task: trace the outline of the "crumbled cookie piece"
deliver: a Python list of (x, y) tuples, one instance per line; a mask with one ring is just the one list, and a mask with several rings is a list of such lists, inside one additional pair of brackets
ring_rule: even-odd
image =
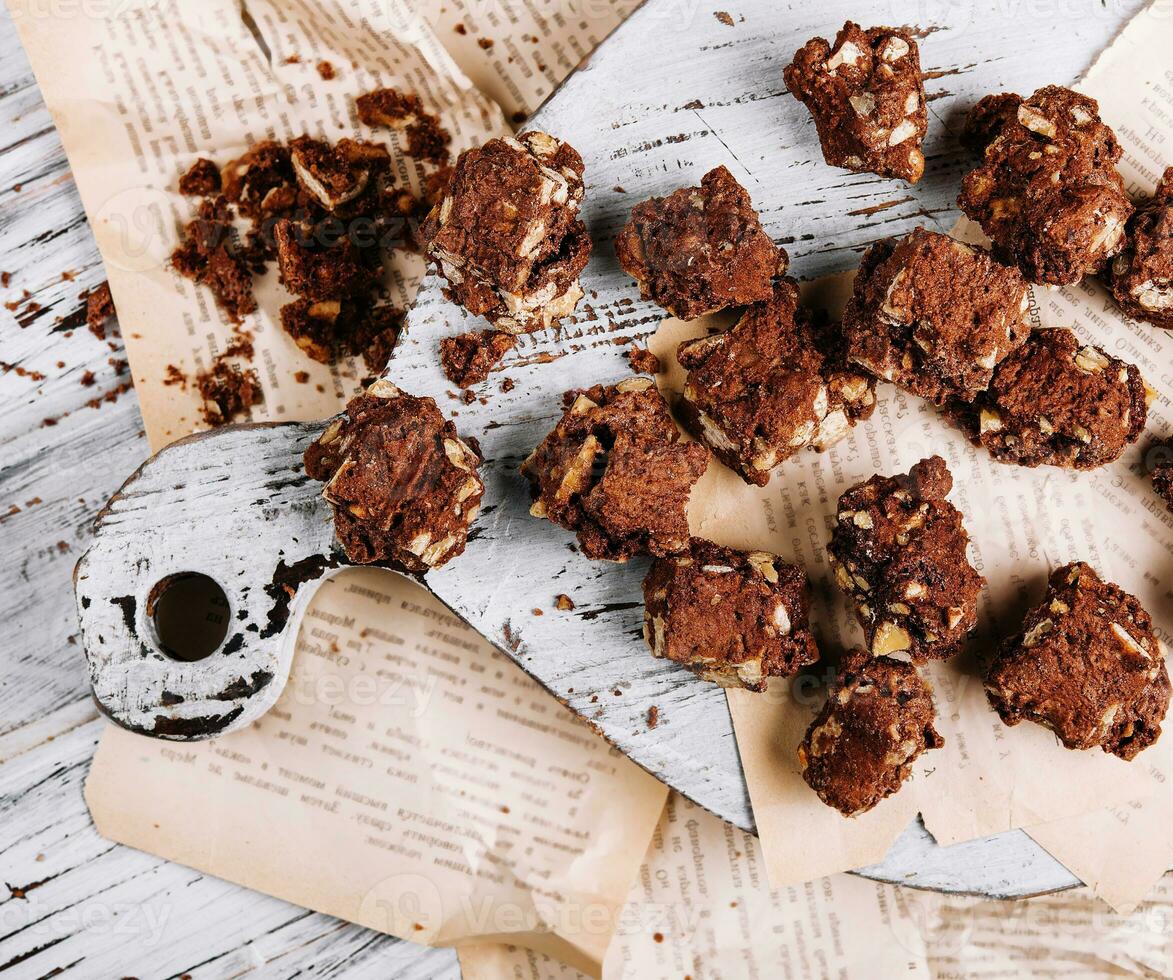
[(223, 193), (226, 200), (236, 205), (242, 215), (255, 219), (262, 219), (265, 215), (291, 207), (297, 194), (289, 147), (274, 141), (263, 141), (254, 145), (240, 157), (226, 165), (222, 171)]
[(759, 692), (766, 690), (769, 677), (793, 676), (803, 667), (818, 660), (819, 653), (808, 623), (809, 609), (808, 586), (804, 570), (766, 552), (743, 552), (693, 537), (686, 552), (655, 560), (643, 582), (645, 604), (644, 637), (653, 655), (679, 663), (703, 679), (728, 687), (740, 687)]
[(654, 375), (659, 374), (661, 370), (660, 359), (650, 350), (632, 345), (627, 352), (627, 356), (632, 369), (638, 373)]
[(205, 197), (217, 194), (221, 191), (221, 174), (217, 165), (211, 160), (204, 158), (199, 158), (193, 164), (180, 178), (178, 185), (179, 192), (184, 195)]
[(227, 424), (237, 417), (246, 414), (248, 409), (264, 400), (257, 371), (251, 368), (243, 368), (222, 356), (216, 358), (208, 369), (196, 375), (194, 384), (203, 402), (202, 413), (204, 422), (212, 428)]
[(636, 205), (616, 241), (616, 251), (621, 267), (638, 282), (643, 298), (650, 298), (679, 319), (689, 320), (723, 309), (769, 299), (772, 278), (785, 272), (789, 256), (765, 234), (747, 192), (723, 165), (703, 175), (700, 188), (683, 188), (664, 198), (651, 198)]
[(921, 147), (928, 123), (917, 42), (905, 30), (883, 27), (864, 29), (848, 20), (837, 35), (833, 46), (822, 37), (807, 41), (784, 71), (784, 80), (791, 93), (806, 105), (814, 120), (827, 164), (857, 172), (869, 172), (914, 183), (923, 175), (925, 160)]
[(273, 226), (281, 280), (288, 290), (298, 296), (312, 301), (340, 299), (368, 292), (375, 283), (376, 268), (368, 251), (356, 249), (349, 236), (344, 235), (332, 241), (324, 241), (314, 234), (314, 229), (289, 219), (282, 219)]
[(445, 164), (449, 158), (450, 133), (441, 125), (438, 117), (426, 111), (418, 96), (393, 89), (380, 89), (357, 97), (356, 108), (360, 121), (367, 125), (405, 130), (407, 138), (406, 152), (415, 158), (437, 164)]
[(468, 388), (484, 382), (492, 370), (517, 343), (516, 335), (502, 331), (484, 331), (467, 333), (443, 339), (440, 343), (441, 363), (446, 377), (454, 384), (461, 388)]
[(1022, 630), (1005, 642), (986, 673), (985, 686), (990, 703), (1008, 726), (1027, 719), (1051, 729), (1067, 749), (1097, 748), (1128, 761), (1157, 741), (1170, 699), (1170, 680), (1151, 619), (1138, 600), (1111, 583), (1102, 581), (1089, 565), (1077, 561), (1052, 572), (1043, 602), (1027, 614)]
[(578, 277), (590, 256), (591, 242), (579, 215), (583, 194), (583, 164), (577, 150), (551, 136), (536, 131), (492, 140), (459, 156), (448, 188), (421, 228), (421, 240), (447, 282), (446, 294), (475, 315), (483, 315), (498, 329), (520, 334), (547, 327), (572, 313), (583, 293)]
[(807, 731), (798, 753), (802, 776), (824, 803), (851, 817), (867, 811), (899, 789), (911, 773), (912, 764), (924, 751), (941, 748), (945, 743), (934, 727), (935, 713), (931, 685), (921, 677), (914, 666), (885, 656), (874, 657), (865, 651), (854, 651), (843, 660), (829, 697)]
[(100, 340), (106, 340), (106, 327), (109, 320), (117, 315), (108, 281), (104, 281), (83, 295), (86, 302), (86, 320), (89, 330)]
[(386, 148), (377, 144), (345, 138), (334, 144), (302, 135), (290, 144), (290, 162), (299, 186), (327, 211), (333, 212), (362, 195), (369, 185), (390, 169), (390, 155)]
[(843, 320), (850, 363), (939, 405), (953, 398), (968, 402), (988, 386), (997, 365), (1025, 341), (1031, 329), (1026, 313), (1029, 302), (1028, 286), (1016, 269), (999, 264), (984, 251), (920, 227), (904, 238), (880, 241), (866, 251)]
[(281, 325), (303, 351), (314, 360), (327, 364), (333, 363), (339, 355), (366, 355), (373, 345), (379, 348), (381, 360), (372, 367), (381, 372), (397, 339), (403, 311), (389, 305), (371, 306), (365, 298), (317, 300), (298, 299), (283, 306), (280, 311)]
[(963, 211), (980, 225), (991, 240), (996, 258), (1018, 266), (1028, 281), (1060, 285), (1071, 284), (1099, 271), (1124, 247), (1126, 223), (1133, 210), (1115, 165), (1122, 152), (1111, 129), (1100, 121), (1096, 100), (1062, 87), (1048, 85), (1020, 103), (1007, 93), (983, 99), (974, 109), (970, 138), (976, 142), (986, 141), (983, 164), (965, 176), (958, 201)]
[(410, 396), (382, 378), (348, 403), (345, 410), (305, 452), (306, 474), (327, 484), (322, 494), (334, 507), (336, 536), (349, 561), (356, 563), (387, 562), (414, 574), (441, 567), (464, 551), (470, 526), (478, 512), (485, 487), (477, 471), (482, 461), (479, 453), (460, 438), (453, 423), (442, 416), (433, 399)]
[(1173, 439), (1157, 442), (1150, 451), (1149, 457), (1150, 461), (1149, 470), (1155, 491), (1165, 501), (1169, 508), (1173, 511)]
[(854, 603), (858, 619), (864, 629), (868, 648), (875, 656), (902, 654), (916, 662), (947, 658), (958, 652), (977, 620), (977, 600), (985, 581), (968, 561), (968, 538), (960, 511), (945, 498), (952, 488), (952, 477), (942, 457), (934, 456), (915, 464), (907, 476), (886, 477), (878, 475), (844, 492), (838, 502), (837, 520), (828, 549), (836, 581)]
[(846, 368), (839, 343), (829, 325), (818, 328), (799, 303), (798, 289), (792, 280), (779, 280), (769, 301), (749, 308), (734, 327), (726, 332), (681, 344), (677, 360), (689, 371), (678, 408), (685, 426), (749, 484), (765, 485), (775, 467), (807, 446), (823, 451), (847, 434), (855, 423), (870, 416), (875, 406), (874, 382), (861, 373)]
[(239, 323), (244, 316), (255, 311), (258, 307), (252, 291), (252, 272), (236, 241), (231, 209), (224, 197), (219, 196), (202, 200), (197, 213), (197, 217), (186, 225), (180, 243), (172, 253), (171, 265), (177, 272), (210, 289), (218, 305), (234, 323)]
[(532, 512), (576, 533), (583, 552), (589, 558), (622, 561), (641, 553), (664, 556), (683, 550), (689, 544), (687, 505), (691, 489), (707, 468), (709, 453), (701, 444), (683, 442), (661, 395), (649, 378), (632, 378), (611, 386), (568, 392), (564, 399), (568, 406), (561, 420), (524, 463), (520, 471), (531, 481)]
[(988, 389), (969, 404), (955, 403), (948, 410), (971, 441), (987, 450), (997, 461), (1031, 467), (1043, 464), (1080, 469), (1092, 469), (1117, 460), (1127, 446), (1135, 442), (1146, 425), (1148, 392), (1139, 368), (1111, 356), (1098, 347), (1082, 345), (1074, 333), (1064, 328), (1034, 330), (1025, 344), (998, 366)]
[(1112, 291), (1122, 311), (1128, 316), (1167, 330), (1173, 330), (1173, 166), (1165, 170), (1154, 195), (1138, 207), (1127, 226), (1125, 248), (1113, 261), (1111, 268)]

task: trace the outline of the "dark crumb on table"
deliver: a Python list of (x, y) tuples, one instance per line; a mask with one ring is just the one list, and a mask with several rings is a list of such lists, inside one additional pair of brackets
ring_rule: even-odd
[(507, 377), (501, 382), (500, 389), (503, 393), (507, 393), (513, 390), (515, 386), (515, 383), (513, 379)]
[(185, 373), (177, 366), (173, 364), (169, 364), (166, 368), (162, 384), (166, 386), (179, 386), (186, 390), (188, 381)]
[(510, 118), (512, 123), (515, 125), (519, 125), (525, 122), (529, 115), (524, 110), (517, 110), (512, 113)]
[(618, 193), (627, 194), (626, 190), (622, 186), (616, 185), (613, 189), (614, 193)]
[(487, 51), (492, 49), (494, 45), (494, 39), (482, 37), (478, 39), (477, 43), (482, 49)]
[(648, 349), (633, 346), (627, 350), (628, 359), (633, 369), (638, 373), (654, 375), (660, 373), (661, 365), (658, 357)]
[(571, 611), (575, 609), (575, 604), (571, 598), (565, 594), (559, 594), (556, 598), (556, 608), (563, 611)]
[(1136, 598), (1103, 579), (1086, 563), (1076, 562), (1053, 571), (1042, 603), (1028, 612), (1021, 630), (1005, 642), (986, 673), (985, 686), (989, 702), (1008, 726), (1027, 719), (1051, 729), (1067, 749), (1100, 749), (1128, 761), (1158, 740), (1170, 698), (1170, 680), (1151, 617)]
[(727, 11), (715, 11), (714, 16), (720, 23), (726, 26), (736, 26), (733, 18)]
[(650, 729), (654, 729), (657, 727), (659, 719), (659, 711), (658, 706), (653, 705), (648, 708), (646, 718), (647, 727)]
[(336, 76), (336, 70), (332, 63), (327, 60), (320, 60), (316, 65), (316, 69), (319, 75), (322, 80), (333, 80)]
[(310, 376), (308, 372), (304, 371), (296, 371), (293, 376), (295, 381), (300, 384), (304, 384), (308, 383)]
[(84, 387), (90, 387), (94, 385), (96, 381), (96, 376), (92, 370), (85, 370), (78, 382)]
[(0, 287), (7, 288), (11, 285), (12, 273), (7, 271), (0, 272)]
[(531, 611), (533, 616), (539, 617), (544, 615), (543, 610), (535, 606)]
[(463, 35), (467, 35), (468, 31), (466, 25), (461, 22), (454, 25), (454, 31), (458, 34)]
[(288, 56), (283, 60), (282, 64), (297, 64), (301, 62), (301, 56), (295, 53)]
[(477, 398), (476, 394), (472, 389), (467, 389), (462, 392), (461, 399), (465, 405), (472, 404)]
[(484, 382), (505, 355), (517, 345), (516, 336), (506, 331), (489, 331), (468, 333), (443, 339), (440, 343), (441, 362), (446, 377), (458, 387), (467, 388)]
[(212, 160), (205, 158), (199, 158), (180, 178), (178, 185), (179, 192), (185, 195), (206, 197), (221, 192), (221, 174), (219, 168)]
[(253, 368), (243, 368), (220, 357), (214, 361), (209, 369), (198, 374), (194, 383), (203, 401), (202, 415), (205, 423), (213, 427), (225, 425), (263, 400), (258, 373)]
[(1149, 470), (1155, 491), (1162, 497), (1171, 510), (1173, 510), (1173, 440), (1166, 440), (1154, 444), (1147, 456)]
[(86, 300), (86, 322), (91, 332), (100, 340), (106, 340), (106, 326), (108, 321), (117, 314), (108, 282), (104, 282), (81, 296)]

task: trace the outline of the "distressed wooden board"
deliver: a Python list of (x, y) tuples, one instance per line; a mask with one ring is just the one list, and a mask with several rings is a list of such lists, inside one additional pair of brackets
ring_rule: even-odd
[[(588, 193), (584, 213), (597, 248), (583, 281), (589, 292), (574, 323), (526, 339), (486, 388), (487, 404), (462, 405), (441, 375), (435, 353), (438, 338), (477, 326), (441, 297), (434, 277), (426, 282), (387, 375), (411, 392), (432, 394), (453, 414), (462, 432), (478, 437), (488, 460), (486, 506), (466, 556), (427, 579), (437, 594), (645, 768), (720, 816), (746, 828), (753, 822), (722, 691), (647, 655), (639, 636), (641, 561), (618, 567), (582, 560), (563, 531), (532, 519), (518, 465), (556, 419), (563, 389), (622, 378), (629, 371), (618, 337), (646, 338), (663, 314), (642, 300), (615, 262), (610, 242), (634, 201), (696, 181), (705, 171), (722, 162), (749, 187), (771, 235), (791, 250), (795, 275), (811, 277), (851, 267), (868, 242), (924, 224), (947, 231), (957, 217), (953, 198), (968, 160), (954, 140), (959, 117), (980, 95), (1005, 88), (1028, 91), (1048, 81), (1070, 82), (1083, 71), (1140, 4), (1103, 5), (1076, 19), (1031, 18), (1004, 6), (862, 4), (782, 5), (764, 0), (734, 5), (732, 28), (697, 6), (651, 0), (553, 97), (530, 124), (568, 138), (587, 160)], [(784, 92), (779, 71), (796, 47), (815, 33), (829, 34), (847, 17), (869, 22), (906, 21), (909, 12), (924, 13), (922, 62), (929, 75), (928, 175), (917, 188), (825, 167), (806, 110)], [(995, 894), (1022, 894), (1070, 884), (1072, 879), (1018, 833), (966, 846), (952, 858), (931, 850), (927, 834), (913, 829), (871, 875), (916, 884), (922, 867), (933, 886)], [(226, 495), (221, 485), (208, 490), (204, 515), (236, 531), (250, 518), (272, 520), (249, 494)], [(150, 574), (141, 566), (113, 594), (149, 587), (172, 546), (151, 541)], [(282, 516), (284, 534), (301, 538), (321, 521), (308, 501), (302, 511)], [(177, 474), (197, 473), (202, 461), (178, 449), (169, 459)], [(238, 456), (250, 466), (271, 464), (260, 445)], [(575, 598), (572, 614), (551, 609), (556, 592)], [(267, 530), (249, 529), (249, 546), (272, 537)], [(646, 709), (659, 708), (660, 726), (647, 730)], [(205, 548), (202, 557), (214, 562), (237, 557)], [(136, 537), (127, 534), (118, 546), (123, 562)], [(509, 394), (496, 390), (503, 375), (516, 381)], [(166, 488), (169, 481), (156, 472), (151, 484)], [(651, 37), (657, 39), (655, 59), (646, 55)], [(211, 438), (193, 451), (211, 453)], [(256, 484), (252, 468), (241, 479)]]

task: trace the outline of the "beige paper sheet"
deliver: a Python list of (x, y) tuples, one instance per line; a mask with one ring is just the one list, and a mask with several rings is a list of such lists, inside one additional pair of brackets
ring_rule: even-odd
[[(991, 980), (1059, 976), (1092, 980), (1114, 975), (1158, 977), (1173, 974), (1173, 877), (1159, 881), (1145, 905), (1130, 916), (1109, 913), (1087, 888), (1013, 903), (905, 889), (841, 874), (771, 891), (766, 880), (761, 843), (672, 794), (632, 891), (603, 968), (603, 980), (646, 980), (651, 977), (744, 978), (784, 976), (796, 980), (836, 977), (907, 977), (911, 980), (981, 977)], [(463, 980), (577, 980), (575, 970), (535, 952), (498, 945), (460, 948)]]
[(102, 739), (86, 788), (87, 801), (101, 835), (383, 932), (434, 946), (507, 938), (596, 974), (668, 791), (618, 753), (416, 583), (376, 569), (351, 570), (326, 582), (308, 605), (301, 625), (291, 679), (279, 703), (249, 729), (208, 742), (179, 744), (154, 741), (111, 728)]
[[(86, 790), (97, 824), (110, 837), (294, 901), (417, 941), (444, 945), (506, 934), (595, 972), (667, 790), (611, 749), (419, 587), (383, 572), (344, 572), (313, 597), (288, 690), (276, 709), (252, 729), (209, 744), (174, 747), (109, 730), (103, 740)], [(11, 0), (10, 7), (67, 151), (111, 281), (148, 435), (155, 449), (195, 428), (199, 405), (193, 391), (161, 384), (168, 364), (192, 374), (226, 346), (233, 333), (206, 293), (164, 267), (193, 203), (174, 192), (177, 178), (200, 154), (225, 162), (259, 139), (302, 133), (360, 135), (390, 143), (398, 179), (417, 189), (425, 169), (402, 153), (395, 133), (365, 130), (355, 119), (353, 96), (385, 84), (418, 92), (453, 134), (454, 152), (507, 128), (501, 109), (478, 86), (511, 92), (510, 111), (530, 111), (573, 64), (568, 53), (587, 50), (636, 4), (595, 5), (581, 17), (565, 17), (571, 1), (497, 4), (496, 49), (533, 47), (525, 62), (495, 56), (494, 45), (459, 46), (462, 5), (446, 6), (390, 0), (249, 0), (256, 37), (237, 0), (128, 0), (56, 19), (31, 0)], [(264, 401), (254, 419), (317, 419), (337, 411), (367, 371), (358, 361), (327, 368), (303, 356), (276, 323), (285, 296), (272, 271), (259, 284), (260, 311), (244, 324), (254, 334)], [(402, 251), (389, 261), (386, 298), (402, 305), (414, 294), (422, 263)], [(529, 63), (545, 51), (563, 52), (536, 75)], [(314, 66), (329, 60), (337, 77), (323, 82)]]

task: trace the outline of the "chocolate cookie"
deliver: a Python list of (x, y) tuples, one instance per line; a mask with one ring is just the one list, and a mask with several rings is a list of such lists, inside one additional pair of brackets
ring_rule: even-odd
[(684, 425), (748, 483), (766, 485), (774, 467), (808, 446), (822, 451), (846, 435), (855, 423), (870, 416), (875, 406), (874, 382), (845, 366), (839, 339), (828, 325), (818, 328), (799, 303), (798, 289), (791, 280), (779, 280), (769, 301), (750, 307), (729, 331), (679, 345), (678, 360), (688, 371), (679, 408)]
[(1028, 286), (1017, 270), (999, 264), (984, 251), (919, 227), (903, 239), (889, 239), (875, 244), (865, 253), (843, 321), (849, 362), (876, 376), (940, 405), (951, 398), (969, 401), (988, 386), (996, 366), (1024, 342), (1031, 329), (1025, 315), (1029, 300)]
[(1173, 440), (1165, 440), (1154, 445), (1150, 452), (1150, 462), (1149, 469), (1154, 489), (1173, 511)]
[(928, 126), (917, 42), (905, 30), (883, 27), (865, 29), (848, 20), (831, 45), (822, 37), (808, 41), (784, 70), (784, 80), (791, 93), (806, 105), (814, 120), (826, 162), (832, 166), (917, 182), (923, 173), (925, 160), (921, 147)]
[(531, 484), (532, 512), (576, 533), (584, 555), (590, 558), (624, 561), (640, 552), (664, 557), (687, 548), (689, 540), (687, 506), (691, 489), (707, 468), (709, 453), (701, 444), (683, 442), (661, 395), (649, 378), (631, 378), (616, 385), (568, 392), (564, 400), (568, 407), (558, 423), (520, 468)]
[(1147, 419), (1147, 387), (1138, 369), (1093, 346), (1084, 346), (1069, 329), (1055, 328), (1034, 331), (1024, 345), (999, 365), (988, 388), (969, 404), (951, 404), (949, 411), (973, 443), (986, 449), (997, 461), (1031, 467), (1043, 464), (1088, 470), (1115, 461), (1143, 430)]
[(962, 514), (945, 498), (953, 486), (945, 461), (935, 455), (916, 464), (907, 476), (875, 477), (844, 492), (838, 503), (837, 521), (828, 549), (836, 580), (853, 602), (872, 655), (903, 653), (916, 662), (947, 658), (958, 652), (965, 638), (976, 624), (977, 599), (985, 582), (966, 557), (969, 538), (962, 521)]
[(964, 177), (959, 203), (963, 211), (979, 224), (993, 243), (995, 257), (1018, 267), (1029, 281), (1059, 285), (1079, 282), (1084, 276), (1099, 272), (1124, 246), (1126, 223), (1133, 210), (1115, 165), (1122, 152), (1111, 129), (1101, 122), (1096, 100), (1062, 87), (1048, 85), (1023, 101), (1008, 93), (984, 98), (975, 108), (969, 131), (971, 143), (984, 144), (984, 163)]
[(924, 751), (943, 747), (944, 741), (934, 728), (935, 712), (931, 688), (912, 665), (883, 656), (874, 657), (864, 651), (855, 651), (845, 658), (825, 704), (809, 728), (798, 752), (803, 778), (825, 803), (848, 817), (862, 813), (899, 790), (911, 771), (912, 764)]
[(427, 253), (447, 280), (446, 294), (475, 315), (484, 315), (497, 329), (515, 333), (529, 332), (551, 325), (572, 312), (583, 293), (578, 278), (589, 257), (592, 244), (579, 215), (583, 194), (583, 161), (571, 146), (545, 133), (533, 131), (514, 137), (498, 138), (460, 154), (446, 192), (427, 218), (420, 232)]
[(654, 561), (643, 583), (645, 604), (644, 637), (654, 656), (678, 662), (702, 678), (725, 687), (743, 687), (756, 692), (765, 691), (769, 677), (790, 676), (818, 659), (818, 650), (808, 625), (809, 605), (806, 576), (802, 569), (766, 552), (742, 552), (693, 537), (687, 551)]
[(348, 403), (345, 410), (305, 452), (305, 471), (313, 478), (327, 483), (322, 495), (334, 506), (336, 536), (348, 559), (355, 563), (386, 562), (414, 573), (442, 566), (464, 551), (470, 526), (479, 509), (485, 487), (478, 473), (481, 455), (460, 438), (452, 422), (443, 417), (433, 399), (412, 397), (382, 378)]
[(705, 174), (699, 188), (683, 188), (664, 198), (652, 198), (636, 205), (615, 243), (620, 266), (639, 283), (642, 297), (652, 299), (679, 319), (688, 320), (726, 308), (764, 301), (770, 297), (772, 278), (785, 272), (789, 256), (766, 236), (748, 194), (723, 165)]
[(1128, 223), (1125, 248), (1114, 260), (1111, 266), (1111, 284), (1113, 293), (1122, 311), (1128, 316), (1167, 330), (1173, 330), (1173, 166), (1166, 169), (1153, 197), (1139, 206)]
[(1027, 719), (1051, 729), (1068, 749), (1087, 749), (1097, 747), (1128, 761), (1157, 740), (1170, 698), (1170, 680), (1150, 616), (1136, 599), (1113, 584), (1102, 581), (1090, 566), (1079, 561), (1053, 571), (1043, 602), (1028, 613), (1021, 631), (1006, 641), (987, 671), (985, 685), (990, 703), (1008, 726)]

